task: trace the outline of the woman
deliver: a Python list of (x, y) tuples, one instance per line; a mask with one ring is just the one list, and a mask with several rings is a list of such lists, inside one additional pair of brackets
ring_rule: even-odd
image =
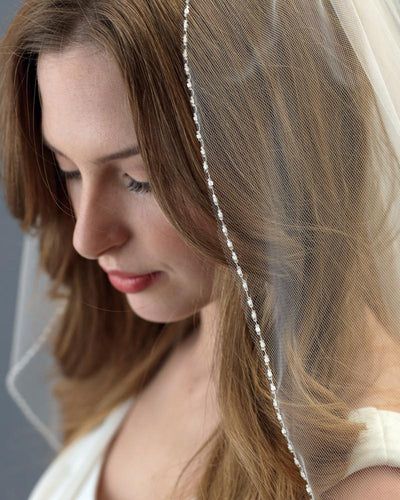
[(2, 42), (1, 139), (6, 200), (24, 230), (35, 227), (40, 241), (40, 264), (52, 281), (51, 298), (64, 294), (65, 307), (52, 331), (51, 346), (60, 373), (52, 391), (61, 409), (62, 448), (33, 491), (29, 500), (53, 498), (184, 498), (229, 499), (374, 498), (400, 494), (400, 446), (390, 436), (400, 430), (400, 346), (397, 319), (399, 284), (390, 245), (397, 230), (377, 182), (384, 173), (393, 190), (389, 199), (395, 208), (399, 150), (380, 119), (384, 116), (358, 54), (345, 33), (347, 9), (336, 2), (256, 2), (252, 4), (197, 1), (192, 7), (171, 0), (91, 0), (82, 5), (79, 1), (29, 0), (22, 5)]

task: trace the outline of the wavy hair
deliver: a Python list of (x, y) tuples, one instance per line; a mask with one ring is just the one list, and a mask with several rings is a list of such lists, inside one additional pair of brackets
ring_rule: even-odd
[[(241, 303), (241, 292), (224, 255), (202, 165), (183, 67), (181, 51), (183, 1), (174, 0), (26, 0), (14, 18), (1, 42), (0, 121), (0, 145), (3, 162), (2, 182), (10, 211), (20, 222), (22, 231), (35, 230), (40, 239), (40, 264), (52, 279), (51, 298), (65, 294), (67, 306), (52, 340), (53, 352), (62, 376), (54, 388), (62, 413), (64, 447), (94, 427), (119, 403), (143, 389), (157, 372), (165, 358), (198, 320), (198, 314), (177, 323), (155, 324), (138, 317), (130, 308), (125, 296), (114, 289), (96, 263), (78, 256), (72, 245), (74, 223), (64, 182), (55, 173), (55, 158), (43, 143), (36, 70), (39, 53), (62, 51), (73, 45), (95, 44), (114, 56), (126, 84), (139, 145), (156, 198), (169, 220), (194, 249), (215, 262), (217, 269), (213, 294), (220, 299), (220, 324), (216, 342), (213, 368), (218, 374), (218, 402), (221, 419), (219, 425), (196, 454), (207, 452), (206, 465), (195, 487), (198, 499), (216, 500), (221, 498), (298, 500), (307, 497), (302, 479), (290, 453), (275, 414), (262, 361), (252, 341)], [(371, 95), (365, 91), (367, 84), (360, 81), (359, 93), (352, 96), (329, 96), (330, 107), (339, 113), (348, 113), (348, 98), (358, 110), (346, 123), (346, 128), (331, 128), (329, 143), (351, 148), (355, 141), (364, 148)], [(348, 321), (352, 308), (334, 294), (341, 276), (328, 276), (332, 291), (329, 300), (325, 275), (319, 277), (304, 303), (319, 305), (321, 300), (329, 301), (331, 310), (342, 310)], [(231, 192), (231, 218), (251, 205), (251, 191)], [(313, 111), (329, 129), (323, 108), (328, 99), (321, 84), (320, 98), (315, 100)], [(316, 74), (321, 82), (327, 76), (309, 57), (303, 57), (303, 74)], [(286, 136), (296, 143), (295, 131), (281, 119)], [(343, 258), (343, 274), (356, 272), (351, 266), (352, 259)], [(360, 150), (356, 159), (361, 177), (366, 151)], [(300, 354), (293, 351), (292, 368), (301, 370)], [(288, 184), (295, 183), (297, 174), (287, 171)], [(339, 163), (349, 156), (336, 156), (337, 173), (341, 171)], [(275, 107), (286, 106), (276, 93)], [(309, 378), (300, 376), (297, 382), (311, 385)], [(299, 36), (297, 51), (307, 50)], [(326, 264), (330, 248), (321, 249)], [(351, 363), (343, 349), (341, 361)], [(324, 192), (327, 204), (330, 195), (327, 188)], [(282, 90), (277, 77), (274, 88)], [(281, 117), (291, 115), (282, 108)], [(289, 59), (291, 46), (284, 48)], [(310, 207), (316, 198), (309, 194)], [(309, 214), (319, 212), (311, 206)], [(345, 428), (343, 441), (349, 437)], [(203, 231), (205, 220), (209, 231)], [(353, 434), (355, 426), (348, 424)]]

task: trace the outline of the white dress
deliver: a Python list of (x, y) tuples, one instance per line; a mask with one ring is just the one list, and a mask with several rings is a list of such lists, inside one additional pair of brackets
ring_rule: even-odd
[[(117, 407), (95, 428), (87, 434), (69, 445), (55, 459), (45, 471), (29, 496), (28, 500), (95, 500), (102, 462), (107, 447), (133, 402), (133, 398), (129, 398)], [(400, 468), (400, 412), (382, 410), (371, 407), (363, 407), (351, 413), (350, 419), (354, 421), (365, 422), (367, 426), (353, 452), (351, 463), (347, 475), (367, 467), (375, 465), (388, 465)]]

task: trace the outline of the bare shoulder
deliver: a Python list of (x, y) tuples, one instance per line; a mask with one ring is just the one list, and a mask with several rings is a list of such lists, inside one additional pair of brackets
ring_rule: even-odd
[(369, 467), (353, 473), (328, 492), (323, 495), (323, 500), (392, 500), (396, 498), (400, 498), (400, 468), (387, 466), (377, 466), (375, 467)]
[(400, 412), (400, 339), (392, 337), (375, 315), (368, 307), (367, 310), (367, 323), (372, 355), (369, 361), (368, 368), (370, 375), (374, 375), (375, 380), (370, 392), (367, 394), (363, 405), (375, 407)]

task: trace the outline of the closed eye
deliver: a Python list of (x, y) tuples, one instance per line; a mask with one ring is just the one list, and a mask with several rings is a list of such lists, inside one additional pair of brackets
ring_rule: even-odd
[[(125, 175), (131, 179), (128, 185), (128, 190), (138, 193), (147, 193), (151, 191), (151, 187), (149, 182), (140, 182), (125, 174)], [(64, 171), (57, 167), (57, 171), (61, 177), (66, 180), (78, 180), (80, 177), (80, 171)]]

